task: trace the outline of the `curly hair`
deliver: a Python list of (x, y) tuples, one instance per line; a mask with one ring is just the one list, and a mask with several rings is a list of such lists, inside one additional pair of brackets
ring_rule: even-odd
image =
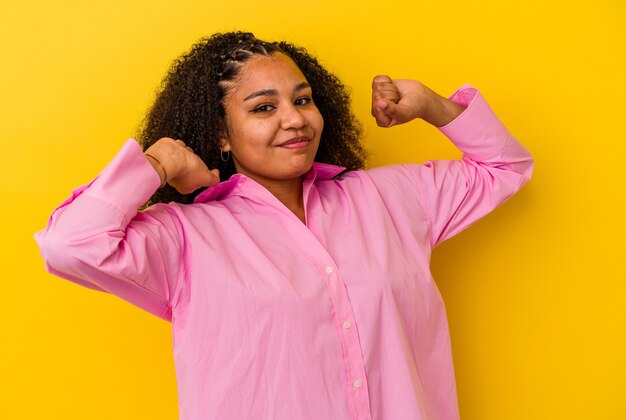
[[(258, 39), (251, 33), (242, 32), (216, 33), (192, 46), (190, 51), (175, 60), (162, 82), (155, 101), (149, 110), (136, 136), (145, 150), (162, 137), (167, 137), (184, 140), (204, 162), (208, 167), (219, 169), (221, 180), (227, 180), (236, 172), (232, 159), (224, 163), (220, 153), (220, 137), (225, 115), (224, 99), (229, 91), (227, 82), (236, 78), (240, 73), (244, 62), (256, 55), (269, 56), (280, 52), (294, 61), (312, 88), (313, 99), (325, 122), (315, 161), (343, 166), (350, 170), (360, 169), (364, 167), (366, 152), (361, 144), (362, 126), (351, 111), (351, 100), (347, 89), (339, 79), (327, 70), (303, 48), (287, 42), (266, 42)], [(163, 202), (191, 203), (200, 190), (184, 196), (168, 184), (153, 195), (147, 205)]]

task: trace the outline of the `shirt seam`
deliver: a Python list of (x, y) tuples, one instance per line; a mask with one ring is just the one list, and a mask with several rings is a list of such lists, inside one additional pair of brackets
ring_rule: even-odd
[(424, 195), (421, 189), (421, 184), (420, 186), (419, 181), (416, 186), (418, 197), (418, 201), (424, 212), (426, 216), (426, 219), (428, 223), (429, 233), (429, 239), (431, 248), (433, 248), (435, 243), (433, 236), (434, 232), (433, 226), (430, 213), (427, 207)]
[(172, 312), (172, 318), (173, 316), (173, 311), (178, 308), (179, 301), (182, 290), (186, 283), (187, 278), (187, 272), (185, 264), (186, 260), (185, 256), (187, 255), (186, 249), (187, 243), (185, 231), (182, 227), (182, 223), (176, 211), (170, 207), (166, 207), (166, 211), (169, 213), (171, 212), (170, 216), (177, 224), (181, 226), (181, 243), (179, 249), (179, 258), (180, 264), (177, 273), (176, 285), (172, 293), (171, 298), (165, 308), (163, 315), (166, 314), (169, 308)]

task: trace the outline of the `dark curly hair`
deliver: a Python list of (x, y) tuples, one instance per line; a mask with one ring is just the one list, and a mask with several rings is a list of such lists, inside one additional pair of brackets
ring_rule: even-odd
[[(341, 81), (326, 69), (304, 49), (287, 42), (267, 42), (257, 39), (252, 33), (240, 32), (216, 33), (202, 39), (187, 53), (175, 60), (162, 82), (155, 101), (145, 117), (137, 136), (144, 150), (163, 137), (167, 137), (184, 140), (209, 168), (219, 168), (221, 180), (226, 180), (236, 172), (232, 159), (224, 163), (220, 155), (220, 128), (224, 125), (225, 110), (223, 101), (228, 91), (227, 82), (239, 75), (243, 63), (256, 55), (269, 56), (278, 53), (284, 54), (294, 61), (312, 87), (313, 99), (325, 122), (315, 161), (343, 166), (349, 170), (362, 169), (367, 155), (361, 143), (362, 126), (351, 111), (349, 93)], [(175, 201), (182, 203), (191, 203), (200, 190), (184, 196), (167, 184), (155, 193), (147, 204)]]

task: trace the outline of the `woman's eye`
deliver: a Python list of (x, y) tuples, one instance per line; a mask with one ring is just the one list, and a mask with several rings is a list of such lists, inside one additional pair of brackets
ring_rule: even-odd
[(266, 105), (261, 105), (253, 109), (252, 112), (257, 113), (263, 113), (271, 111), (274, 107), (272, 105), (264, 104)]
[(309, 97), (300, 97), (302, 98), (298, 98), (295, 102), (296, 105), (305, 105), (311, 102), (313, 100)]

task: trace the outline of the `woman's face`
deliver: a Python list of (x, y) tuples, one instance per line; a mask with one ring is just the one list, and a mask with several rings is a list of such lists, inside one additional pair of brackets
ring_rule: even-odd
[(311, 167), (318, 148), (323, 127), (323, 119), (312, 99), (312, 91), (304, 76), (294, 62), (283, 54), (277, 53), (270, 56), (256, 56), (245, 62), (240, 75), (230, 83), (228, 93), (225, 99), (226, 129), (222, 139), (223, 152), (231, 152), (237, 172), (246, 175), (264, 185), (269, 182), (292, 180), (305, 174)]

